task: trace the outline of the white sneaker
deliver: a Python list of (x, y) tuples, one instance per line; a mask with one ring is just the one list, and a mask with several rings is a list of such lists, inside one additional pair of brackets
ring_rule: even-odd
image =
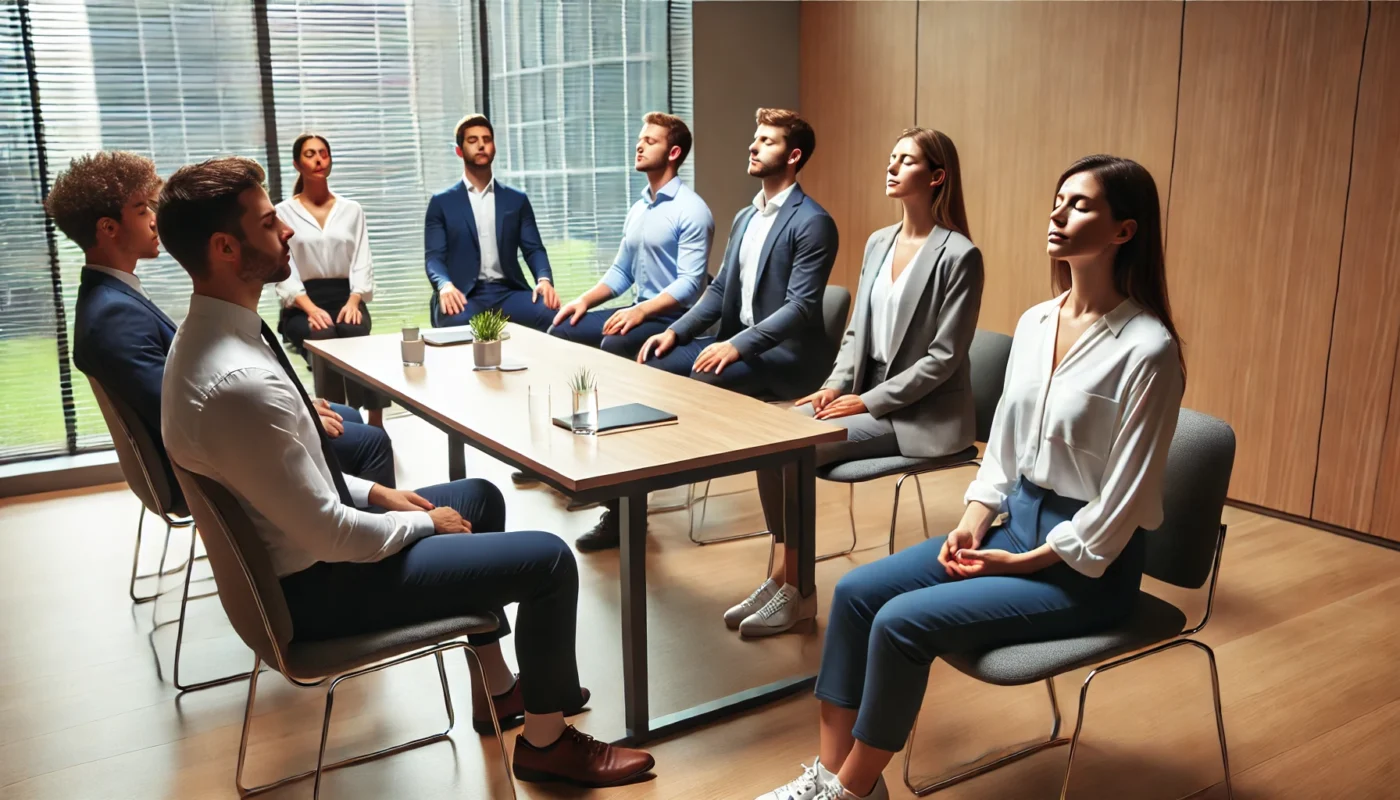
[(724, 620), (727, 627), (732, 630), (737, 630), (743, 620), (761, 609), (781, 589), (770, 577), (744, 601), (726, 611), (724, 615)]
[(841, 785), (834, 775), (817, 793), (811, 800), (889, 800), (889, 793), (882, 776), (878, 778), (875, 786), (869, 794), (863, 797), (855, 795)]
[(818, 759), (811, 768), (804, 765), (804, 771), (797, 779), (779, 788), (760, 796), (757, 800), (815, 800), (825, 790), (828, 785), (836, 783), (836, 776), (824, 768)]
[(817, 597), (815, 593), (810, 597), (802, 599), (796, 586), (785, 584), (760, 610), (742, 620), (739, 627), (741, 635), (748, 637), (770, 636), (786, 632), (803, 620), (815, 619), (817, 612)]

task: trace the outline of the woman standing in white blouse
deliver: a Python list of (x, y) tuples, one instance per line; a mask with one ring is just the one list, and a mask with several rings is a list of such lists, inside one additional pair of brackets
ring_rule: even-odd
[[(871, 234), (866, 246), (853, 313), (831, 373), (821, 389), (796, 401), (794, 410), (847, 428), (847, 441), (817, 446), (817, 465), (882, 456), (940, 457), (971, 447), (976, 433), (968, 353), (977, 325), (984, 280), (981, 253), (969, 239), (958, 153), (949, 136), (928, 128), (905, 129), (893, 146), (885, 174), (885, 195), (902, 201), (902, 221)], [(751, 596), (725, 613), (726, 624), (747, 636), (769, 636), (789, 630), (799, 621), (816, 617), (815, 596), (803, 600), (797, 593), (796, 558), (787, 558), (783, 530), (783, 483), (780, 469), (759, 471), (759, 492), (775, 548), (771, 575)]]
[[(374, 288), (373, 267), (363, 209), (356, 201), (331, 193), (328, 183), (332, 162), (329, 142), (320, 135), (308, 133), (297, 137), (292, 148), (293, 162), (298, 174), (293, 196), (276, 206), (279, 217), (295, 231), (291, 240), (292, 274), (275, 286), (283, 309), (278, 329), (305, 358), (304, 340), (368, 336), (372, 326), (367, 303), (372, 299)], [(345, 380), (319, 365), (313, 365), (316, 394), (329, 400), (369, 410), (370, 424), (382, 427), (382, 410), (388, 403), (377, 394), (352, 381)]]
[[(1047, 233), (1052, 280), (1060, 295), (1025, 312), (1017, 327), (1005, 385), (981, 468), (966, 494), (967, 510), (954, 532), (849, 572), (836, 586), (816, 693), (820, 701), (820, 761), (793, 782), (764, 798), (887, 798), (881, 772), (906, 741), (922, 701), (932, 660), (944, 654), (1090, 633), (1111, 626), (1131, 610), (1142, 576), (1144, 539), (1137, 532), (1161, 525), (1163, 475), (1184, 388), (1184, 371), (1167, 295), (1157, 188), (1150, 174), (1134, 161), (1092, 155), (1073, 164), (1058, 182)], [(1008, 515), (1003, 525), (992, 527), (1000, 513)]]

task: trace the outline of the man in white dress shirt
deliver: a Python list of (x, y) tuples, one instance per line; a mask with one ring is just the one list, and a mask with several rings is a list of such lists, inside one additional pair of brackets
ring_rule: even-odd
[[(342, 475), (307, 396), (270, 328), (256, 314), (263, 286), (288, 277), (291, 230), (278, 216), (262, 185), (263, 168), (247, 158), (224, 158), (184, 167), (171, 176), (161, 194), (160, 230), (167, 249), (191, 275), (194, 290), (189, 313), (177, 332), (165, 372), (162, 426), (172, 462), (227, 487), (248, 513), (278, 575), (292, 619), (294, 641), (332, 639), (461, 614), (492, 612), (504, 623), (496, 634), (471, 638), (482, 653), (488, 686), (500, 716), (526, 726), (515, 747), (515, 773), (523, 780), (560, 780), (586, 786), (610, 785), (648, 771), (654, 763), (647, 753), (599, 744), (565, 723), (564, 714), (580, 711), (588, 696), (578, 683), (575, 648), (578, 575), (572, 552), (556, 535), (537, 531), (487, 534), (504, 529), (505, 509), (500, 491), (483, 480), (466, 480), (406, 492)], [(517, 652), (523, 680), (510, 673), (497, 641), (508, 632), (503, 605), (519, 602)], [(474, 710), (474, 723), (490, 716)]]

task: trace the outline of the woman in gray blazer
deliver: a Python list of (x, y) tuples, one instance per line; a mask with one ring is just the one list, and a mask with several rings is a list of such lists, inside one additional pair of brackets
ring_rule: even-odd
[[(937, 457), (961, 451), (975, 442), (975, 422), (968, 353), (977, 324), (984, 281), (982, 256), (969, 238), (957, 150), (949, 137), (932, 129), (912, 128), (903, 132), (892, 150), (886, 174), (886, 194), (903, 202), (903, 218), (899, 223), (875, 232), (867, 242), (852, 319), (844, 336), (832, 373), (821, 389), (796, 401), (795, 410), (847, 428), (847, 441), (817, 446), (817, 464), (884, 456)], [(725, 623), (747, 637), (783, 633), (801, 621), (816, 617), (816, 597), (798, 596), (795, 557), (787, 557), (782, 528), (783, 489), (780, 470), (759, 471), (760, 496), (776, 550), (772, 575), (748, 599), (725, 612)]]

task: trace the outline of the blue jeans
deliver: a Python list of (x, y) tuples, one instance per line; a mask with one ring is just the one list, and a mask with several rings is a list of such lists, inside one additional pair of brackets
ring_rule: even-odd
[(662, 333), (679, 318), (679, 314), (661, 314), (650, 317), (624, 334), (604, 336), (603, 331), (604, 324), (618, 309), (607, 309), (586, 312), (576, 325), (570, 325), (568, 319), (550, 328), (548, 333), (562, 339), (600, 348), (607, 352), (634, 360), (646, 339), (651, 336)]
[(557, 535), (538, 531), (499, 533), (505, 525), (505, 502), (498, 488), (483, 480), (470, 479), (418, 489), (418, 493), (436, 505), (451, 506), (473, 525), (473, 535), (442, 534), (421, 539), (393, 556), (372, 563), (321, 563), (280, 579), (292, 620), (294, 641), (311, 641), (351, 636), (458, 615), (491, 612), (502, 622), (496, 633), (468, 637), (474, 645), (494, 643), (511, 631), (503, 607), (518, 602), (516, 650), (526, 710), (540, 715), (578, 706), (581, 701), (575, 651), (578, 574), (572, 550)]
[[(853, 736), (865, 744), (886, 751), (899, 751), (905, 744), (923, 701), (932, 660), (947, 653), (972, 652), (1015, 643), (1084, 635), (1113, 626), (1131, 610), (1140, 587), (1145, 543), (1140, 532), (1101, 578), (1088, 578), (1062, 562), (1028, 576), (992, 576), (958, 580), (936, 561), (945, 537), (937, 537), (847, 573), (836, 585), (815, 694), (820, 700), (859, 712)], [(1022, 480), (1008, 499), (1010, 518), (1005, 526), (990, 530), (980, 547), (1026, 553), (1044, 543), (1050, 530), (1084, 505)]]
[(511, 321), (542, 331), (548, 330), (557, 311), (549, 309), (542, 299), (532, 300), (532, 291), (514, 288), (507, 284), (479, 280), (465, 297), (467, 301), (463, 311), (455, 315), (448, 315), (439, 308), (437, 295), (434, 294), (431, 306), (434, 327), (441, 327), (465, 325), (473, 316), (484, 311), (495, 309), (501, 310)]
[(392, 488), (396, 487), (395, 468), (392, 443), (387, 433), (382, 429), (365, 424), (359, 411), (351, 407), (332, 402), (330, 407), (344, 419), (344, 432), (330, 442), (342, 469), (347, 473)]

